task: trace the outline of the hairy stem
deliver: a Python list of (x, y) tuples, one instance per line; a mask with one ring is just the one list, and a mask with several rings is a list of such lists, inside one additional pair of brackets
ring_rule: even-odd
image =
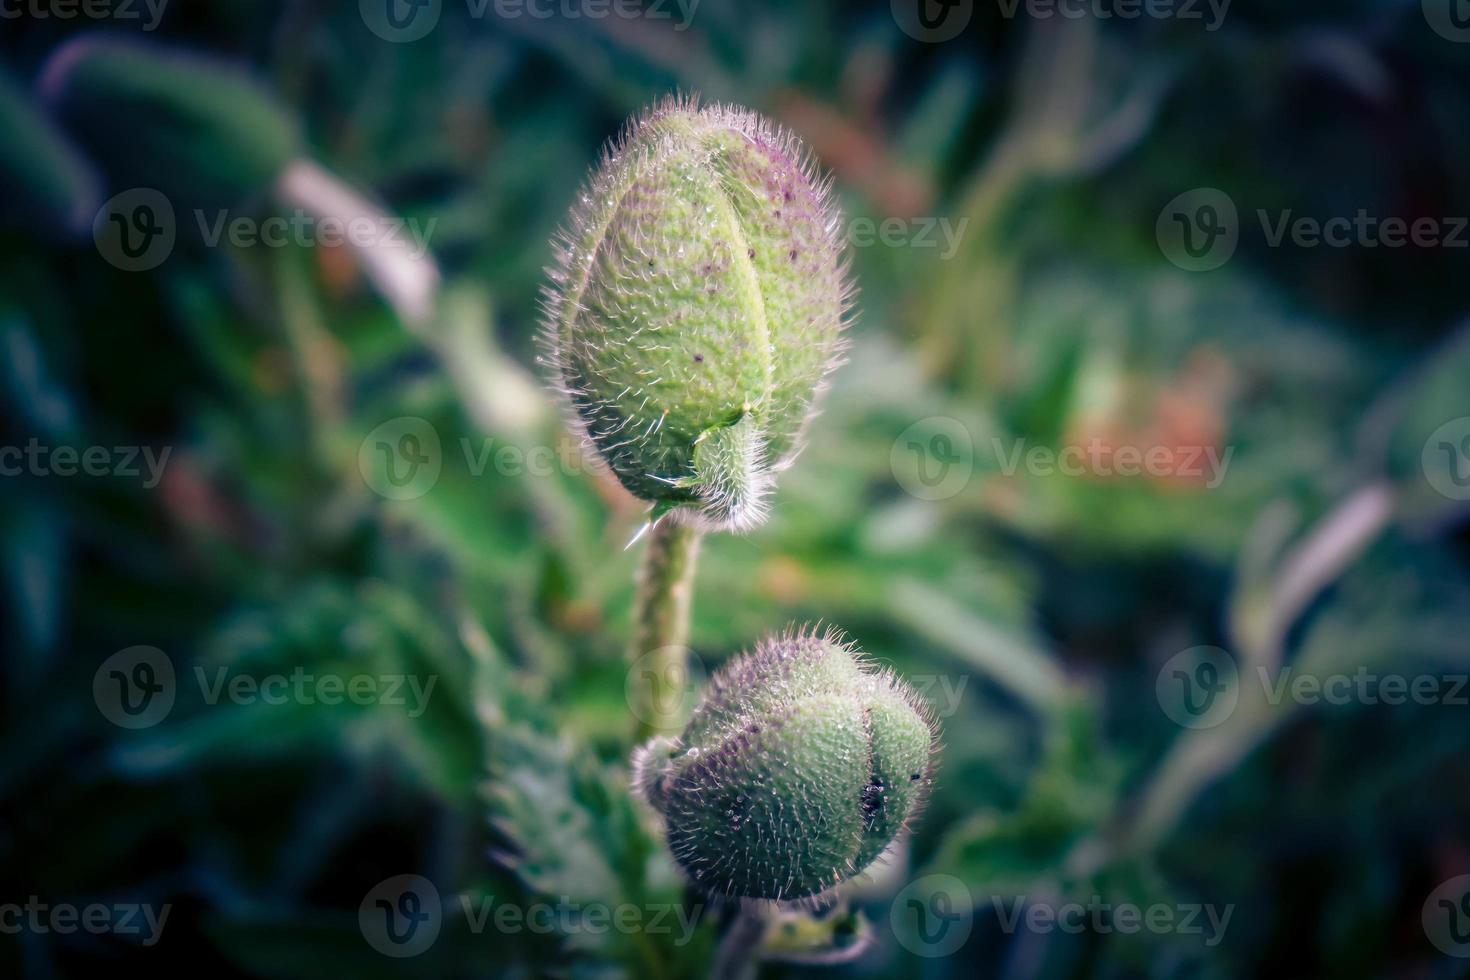
[(766, 928), (766, 914), (758, 908), (742, 908), (720, 941), (710, 973), (710, 980), (751, 980), (755, 977), (759, 961), (757, 953)]
[(700, 531), (665, 518), (651, 529), (639, 575), (629, 656), (639, 673), (634, 680), (640, 703), (633, 706), (638, 722), (637, 737), (640, 741), (653, 734), (677, 729), (681, 722), (688, 678), (687, 649), (688, 625)]

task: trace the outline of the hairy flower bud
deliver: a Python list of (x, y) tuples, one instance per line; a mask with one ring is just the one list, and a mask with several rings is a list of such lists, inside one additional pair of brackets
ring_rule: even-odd
[(631, 492), (706, 529), (745, 529), (762, 521), (774, 474), (793, 460), (824, 379), (837, 360), (850, 290), (830, 185), (815, 178), (813, 163), (794, 138), (748, 110), (669, 99), (634, 122), (599, 165), (562, 232), (546, 305), (546, 341), (550, 362), (589, 443)]
[(838, 633), (791, 632), (766, 641), (717, 672), (681, 739), (655, 738), (634, 756), (634, 782), (640, 792), (664, 818), (669, 847), (678, 864), (697, 886), (713, 894), (782, 901), (816, 898), (867, 868), (901, 835), (923, 804), (929, 788), (938, 730), (917, 694), (891, 672), (872, 669)]

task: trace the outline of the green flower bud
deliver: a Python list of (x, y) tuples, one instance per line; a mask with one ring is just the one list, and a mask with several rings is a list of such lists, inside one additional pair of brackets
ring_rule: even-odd
[(587, 441), (632, 493), (705, 529), (744, 529), (761, 522), (775, 473), (791, 463), (826, 377), (837, 361), (850, 291), (838, 217), (828, 182), (816, 179), (813, 163), (794, 137), (745, 109), (669, 99), (634, 121), (591, 176), (560, 238), (547, 301), (545, 339), (549, 359)]
[(119, 186), (150, 186), (186, 205), (229, 207), (248, 195), (266, 190), (300, 149), (292, 117), (250, 80), (201, 56), (102, 36), (85, 36), (62, 46), (52, 55), (42, 73), (40, 88), (69, 132), (109, 169)]
[(718, 671), (680, 739), (656, 738), (634, 754), (634, 784), (664, 820), (669, 848), (684, 873), (708, 893), (778, 901), (815, 899), (867, 868), (907, 829), (928, 796), (938, 729), (915, 691), (889, 671), (874, 670), (838, 633), (796, 630), (767, 641)]

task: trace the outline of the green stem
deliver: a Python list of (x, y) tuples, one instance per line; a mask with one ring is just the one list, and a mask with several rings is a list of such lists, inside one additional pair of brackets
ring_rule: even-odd
[(710, 980), (752, 980), (756, 975), (759, 961), (758, 950), (766, 928), (766, 915), (762, 910), (755, 908), (745, 908), (740, 910), (720, 941), (710, 973)]
[(672, 731), (680, 725), (688, 678), (687, 648), (688, 625), (700, 531), (664, 517), (650, 530), (638, 581), (629, 659), (641, 668), (636, 686), (641, 702), (633, 706), (638, 722), (637, 737), (640, 741), (655, 733)]

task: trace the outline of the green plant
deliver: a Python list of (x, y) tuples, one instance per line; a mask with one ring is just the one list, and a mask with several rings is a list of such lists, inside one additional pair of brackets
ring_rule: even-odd
[(669, 845), (679, 865), (699, 888), (712, 894), (775, 900), (818, 899), (877, 860), (922, 806), (930, 780), (934, 724), (915, 691), (891, 673), (871, 670), (858, 650), (835, 631), (810, 628), (772, 637), (718, 671), (680, 739), (656, 737), (636, 752), (634, 782), (642, 796), (665, 818)]
[(850, 290), (831, 192), (795, 138), (743, 109), (669, 98), (631, 124), (583, 190), (560, 242), (544, 332), (549, 361), (586, 443), (630, 492), (652, 504), (651, 534), (638, 584), (630, 657), (650, 660), (652, 684), (635, 712), (649, 741), (634, 753), (634, 784), (664, 821), (668, 845), (680, 869), (704, 892), (745, 901), (717, 955), (716, 976), (748, 973), (763, 930), (763, 903), (820, 902), (875, 861), (902, 833), (926, 797), (936, 728), (914, 692), (890, 673), (871, 671), (837, 632), (792, 631), (764, 643), (719, 671), (681, 736), (675, 690), (685, 683), (687, 623), (700, 532), (749, 529), (764, 520), (776, 472), (790, 464), (838, 354)]
[(99, 180), (94, 168), (48, 117), (27, 100), (25, 92), (6, 75), (0, 73), (0, 127), (8, 135), (0, 149), (0, 175), (9, 191), (5, 202), (0, 205), (0, 224), (59, 231), (62, 235), (82, 233), (89, 227), (100, 201)]
[(183, 50), (117, 40), (107, 35), (84, 35), (54, 51), (40, 75), (39, 87), (53, 112), (91, 155), (105, 160), (123, 187), (132, 184), (155, 188), (192, 206), (229, 206), (268, 187), (302, 151), (296, 125), (290, 114), (248, 76)]
[(763, 521), (775, 473), (792, 463), (825, 378), (835, 365), (850, 291), (830, 186), (816, 178), (811, 160), (793, 137), (742, 108), (719, 106), (700, 108), (692, 99), (668, 99), (632, 123), (584, 188), (560, 241), (548, 303), (546, 350), (579, 429), (629, 491), (655, 505), (655, 519), (666, 513), (704, 529), (748, 529)]

